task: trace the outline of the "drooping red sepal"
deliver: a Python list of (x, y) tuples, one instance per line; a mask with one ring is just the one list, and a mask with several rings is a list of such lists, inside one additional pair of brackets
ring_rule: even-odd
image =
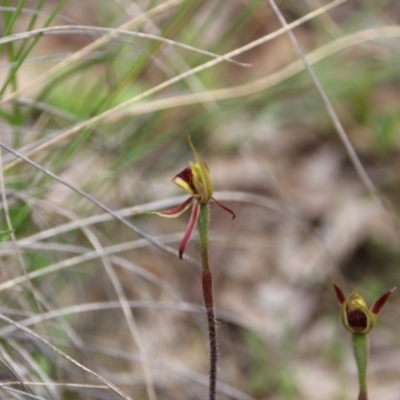
[(377, 300), (376, 300), (374, 304), (372, 305), (371, 310), (374, 314), (378, 314), (382, 307), (383, 307), (390, 296), (396, 289), (396, 287), (393, 288), (383, 295)]
[(199, 214), (200, 208), (200, 204), (196, 201), (193, 205), (188, 225), (187, 226), (182, 240), (179, 249), (179, 257), (182, 259), (185, 250), (192, 234), (196, 226)]
[(236, 218), (236, 216), (234, 212), (230, 209), (222, 204), (213, 197), (211, 197), (211, 200), (217, 204), (218, 206), (232, 215), (232, 220)]

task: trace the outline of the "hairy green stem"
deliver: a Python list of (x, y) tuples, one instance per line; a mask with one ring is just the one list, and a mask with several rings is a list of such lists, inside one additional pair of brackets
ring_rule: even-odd
[(368, 350), (368, 339), (366, 334), (353, 334), (352, 337), (353, 349), (356, 361), (358, 371), (359, 381), (359, 395), (358, 400), (368, 400), (367, 391), (367, 372)]
[(209, 214), (209, 207), (207, 203), (200, 205), (200, 210), (198, 222), (198, 228), (199, 232), (201, 253), (202, 272), (203, 297), (206, 310), (209, 334), (210, 358), (209, 394), (209, 400), (214, 400), (216, 395), (217, 367), (217, 341), (215, 315), (213, 295), (213, 287), (211, 271), (210, 271), (208, 259), (208, 236)]

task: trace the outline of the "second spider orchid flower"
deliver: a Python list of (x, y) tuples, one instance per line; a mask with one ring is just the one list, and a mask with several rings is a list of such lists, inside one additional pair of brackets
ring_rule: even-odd
[(362, 296), (358, 294), (357, 289), (351, 292), (346, 298), (340, 288), (333, 283), (337, 298), (341, 306), (340, 311), (340, 320), (343, 326), (349, 331), (354, 334), (365, 334), (371, 331), (377, 323), (377, 315), (388, 299), (391, 294), (393, 293), (396, 288), (390, 290), (384, 294), (377, 300), (375, 302), (369, 310)]
[(179, 248), (179, 257), (182, 259), (185, 250), (192, 234), (197, 224), (201, 204), (206, 204), (211, 200), (220, 207), (231, 214), (233, 220), (235, 216), (234, 212), (216, 200), (213, 196), (213, 186), (208, 168), (205, 162), (200, 158), (189, 136), (188, 141), (195, 158), (195, 162), (189, 162), (189, 166), (175, 176), (172, 180), (175, 184), (185, 191), (191, 196), (181, 204), (171, 209), (159, 212), (149, 212), (166, 218), (174, 218), (179, 216), (191, 207), (192, 207), (190, 218)]
[(352, 333), (352, 345), (358, 372), (359, 393), (358, 400), (368, 400), (367, 385), (367, 372), (368, 354), (369, 356), (367, 334), (373, 329), (377, 322), (377, 315), (390, 296), (396, 288), (390, 290), (384, 294), (374, 303), (369, 310), (362, 296), (358, 294), (357, 289), (352, 292), (346, 297), (338, 286), (333, 284), (340, 307), (340, 319), (342, 324), (348, 331)]

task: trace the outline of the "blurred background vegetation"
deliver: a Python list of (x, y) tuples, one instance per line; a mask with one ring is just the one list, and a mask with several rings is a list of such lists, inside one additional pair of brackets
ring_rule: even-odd
[[(332, 279), (347, 292), (357, 287), (369, 303), (398, 282), (400, 262), (399, 232), (400, 168), (400, 4), (397, 0), (346, 1), (297, 26), (293, 31), (309, 59), (363, 165), (380, 194), (385, 210), (367, 193), (286, 33), (234, 56), (240, 64), (222, 60), (195, 73), (191, 71), (215, 57), (154, 39), (155, 35), (221, 56), (282, 28), (266, 0), (84, 0), (0, 0), (1, 141), (116, 211), (122, 210), (131, 222), (148, 234), (177, 249), (188, 215), (169, 221), (150, 216), (130, 216), (131, 210), (141, 206), (164, 208), (180, 202), (182, 193), (170, 181), (192, 158), (186, 141), (189, 134), (210, 169), (216, 189), (215, 197), (228, 203), (238, 217), (232, 222), (216, 208), (211, 209), (211, 265), (215, 278), (215, 295), (220, 327), (219, 399), (350, 400), (357, 396), (357, 376), (347, 333), (338, 325), (338, 306), (330, 283)], [(207, 344), (199, 273), (192, 265), (155, 248), (93, 204), (7, 151), (2, 150), (1, 230), (13, 229), (15, 237), (1, 243), (0, 312), (25, 325), (94, 371), (119, 386), (134, 399), (204, 399), (207, 392)], [(3, 382), (15, 381), (45, 383), (1, 386), (0, 398), (67, 399), (117, 399), (113, 391), (76, 384), (99, 385), (95, 380), (25, 333), (3, 323), (0, 329), (0, 377)], [(370, 385), (371, 399), (398, 400), (400, 393), (399, 301), (396, 292), (380, 315), (380, 322), (371, 335)], [(324, 0), (284, 0), (277, 3), (289, 24), (329, 3)], [(186, 252), (198, 259), (196, 236)], [(135, 37), (115, 28), (146, 34)], [(123, 310), (124, 301), (130, 301), (131, 313)]]

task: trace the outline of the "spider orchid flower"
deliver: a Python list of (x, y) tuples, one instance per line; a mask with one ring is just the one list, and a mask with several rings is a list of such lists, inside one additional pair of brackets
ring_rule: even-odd
[(235, 216), (234, 212), (219, 202), (213, 196), (213, 185), (210, 176), (208, 167), (204, 161), (200, 158), (189, 136), (188, 141), (195, 158), (195, 162), (189, 162), (189, 166), (175, 176), (172, 181), (191, 196), (181, 204), (171, 209), (159, 212), (150, 212), (150, 214), (155, 214), (167, 218), (176, 218), (192, 207), (190, 218), (179, 248), (179, 256), (181, 259), (193, 232), (196, 227), (199, 215), (201, 205), (212, 201), (220, 207), (231, 214), (233, 220)]
[(366, 334), (373, 329), (377, 322), (377, 316), (381, 309), (383, 307), (390, 296), (396, 288), (390, 290), (384, 294), (377, 300), (375, 302), (369, 310), (362, 296), (358, 294), (357, 289), (351, 292), (346, 298), (340, 288), (334, 284), (333, 284), (339, 304), (341, 305), (340, 312), (340, 320), (345, 329), (354, 334)]

